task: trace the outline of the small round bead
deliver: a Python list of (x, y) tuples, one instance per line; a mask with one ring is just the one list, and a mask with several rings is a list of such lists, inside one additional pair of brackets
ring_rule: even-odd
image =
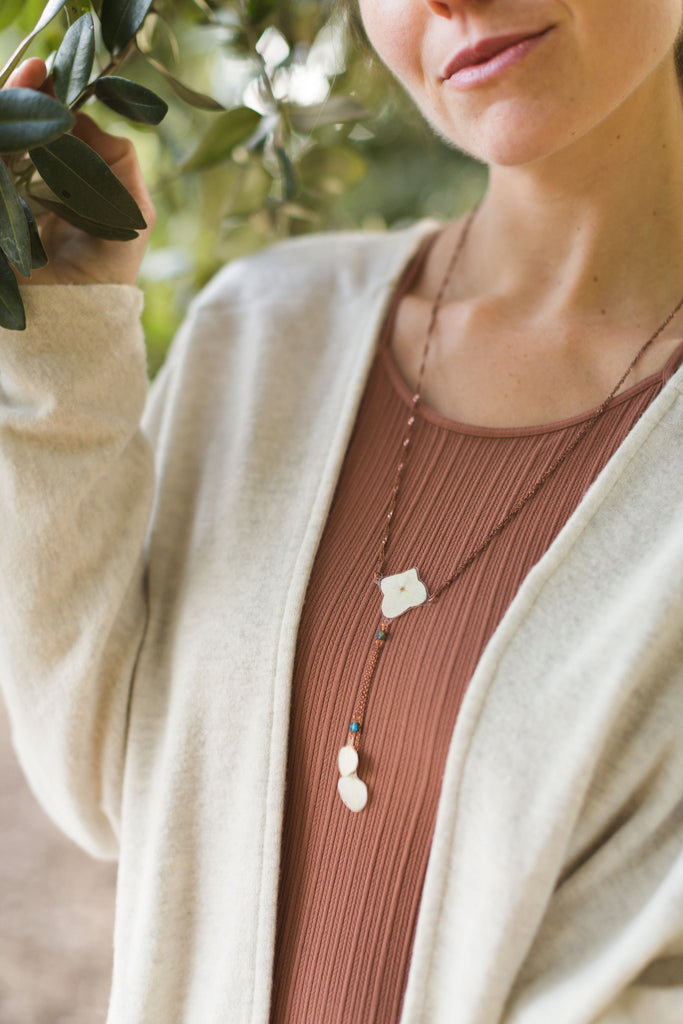
[(378, 630), (376, 634), (376, 638), (381, 641), (385, 641), (388, 637), (388, 632), (384, 630)]
[(360, 726), (358, 722), (352, 721), (350, 724), (349, 728), (352, 733), (356, 733), (360, 730)]

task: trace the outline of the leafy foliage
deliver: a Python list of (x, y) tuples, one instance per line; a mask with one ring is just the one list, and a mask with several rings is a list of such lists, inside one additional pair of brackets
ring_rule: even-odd
[(56, 55), (52, 72), (53, 87), (56, 97), (66, 106), (74, 104), (89, 82), (93, 68), (95, 52), (94, 22), (89, 12), (81, 16), (70, 26)]
[(100, 156), (83, 141), (71, 135), (65, 134), (58, 139), (42, 147), (32, 149), (29, 155), (44, 181), (66, 206), (80, 216), (103, 226), (116, 228), (120, 227), (134, 231), (144, 229), (147, 225), (136, 202)]
[(29, 231), (31, 258), (31, 270), (43, 268), (48, 262), (48, 257), (43, 246), (35, 219), (29, 206), (23, 198), (19, 197), (26, 219)]
[(0, 160), (0, 231), (3, 241), (3, 250), (9, 262), (13, 264), (25, 277), (31, 273), (31, 255), (29, 229), (27, 220), (19, 197), (14, 189), (11, 177), (4, 164)]
[(0, 95), (0, 153), (5, 155), (20, 154), (34, 145), (49, 142), (63, 134), (71, 128), (74, 122), (74, 116), (58, 102), (46, 95), (27, 89), (14, 88), (4, 90)]
[(145, 19), (152, 5), (152, 0), (103, 0), (100, 13), (103, 39), (105, 45), (110, 52), (115, 55), (123, 51), (135, 36)]
[(168, 110), (168, 104), (149, 89), (132, 81), (116, 76), (110, 76), (99, 79), (95, 84), (95, 96), (114, 111), (136, 122), (151, 125), (158, 125), (164, 118)]
[(4, 253), (0, 251), (0, 324), (12, 330), (24, 330), (26, 325), (25, 314), (23, 305), (15, 275)]
[[(37, 241), (26, 212), (49, 210), (99, 238), (133, 239), (142, 222), (125, 202), (96, 156), (69, 134), (75, 111), (93, 103), (102, 126), (134, 138), (159, 214), (151, 253), (142, 268), (152, 369), (158, 364), (185, 302), (224, 261), (248, 253), (278, 238), (326, 228), (383, 227), (424, 215), (453, 215), (478, 196), (483, 184), (483, 170), (433, 137), (384, 70), (345, 35), (334, 0), (78, 0), (72, 3), (3, 0), (0, 22), (15, 49), (0, 75), (5, 78), (30, 45), (50, 62), (54, 97), (17, 89), (0, 93), (0, 154), (5, 156), (13, 189), (23, 202), (30, 240)], [(0, 249), (8, 265), (27, 268), (26, 233), (18, 228), (17, 203), (11, 205), (14, 229), (0, 223)], [(0, 324), (17, 324), (15, 284), (0, 265)]]
[(4, 85), (7, 79), (19, 62), (35, 37), (46, 28), (49, 24), (65, 6), (66, 0), (48, 0), (38, 20), (29, 34), (21, 41), (0, 73), (0, 86)]

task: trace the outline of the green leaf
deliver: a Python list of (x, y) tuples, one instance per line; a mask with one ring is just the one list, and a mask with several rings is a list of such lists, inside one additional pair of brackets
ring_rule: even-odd
[(287, 201), (295, 197), (299, 192), (299, 185), (296, 172), (290, 158), (285, 149), (281, 146), (275, 146), (275, 152), (279, 163), (282, 180), (283, 199)]
[(353, 98), (344, 96), (334, 96), (322, 103), (305, 106), (288, 106), (287, 113), (291, 123), (295, 130), (304, 133), (308, 133), (324, 125), (352, 122), (368, 117), (368, 112), (365, 107)]
[(90, 0), (67, 0), (66, 7), (67, 16), (70, 24), (72, 24), (82, 16), (89, 12), (91, 8)]
[(48, 210), (79, 229), (91, 235), (102, 239), (114, 241), (129, 241), (138, 237), (138, 232), (131, 229), (113, 227), (79, 215), (73, 210), (63, 204), (48, 199), (41, 196), (35, 199)]
[(244, 0), (245, 11), (250, 20), (257, 22), (271, 14), (279, 1), (277, 0)]
[(57, 53), (52, 72), (54, 92), (59, 100), (68, 106), (74, 102), (88, 83), (93, 67), (95, 48), (94, 24), (91, 14), (86, 13), (71, 25), (66, 33)]
[(23, 6), (24, 0), (3, 0), (0, 12), (0, 32), (8, 27), (15, 19)]
[(50, 142), (62, 135), (72, 127), (75, 122), (74, 115), (55, 99), (31, 89), (17, 88), (9, 88), (0, 91), (0, 153), (8, 154), (24, 152), (32, 147)]
[(261, 122), (261, 115), (247, 107), (238, 107), (216, 117), (207, 133), (200, 141), (197, 147), (180, 165), (184, 171), (194, 171), (212, 166), (227, 158), (235, 147), (249, 138)]
[(25, 312), (15, 275), (3, 253), (0, 250), (0, 327), (12, 330), (24, 330), (26, 326)]
[(29, 154), (44, 181), (65, 205), (81, 216), (98, 223), (119, 229), (142, 229), (147, 226), (135, 200), (98, 154), (85, 143), (71, 135), (64, 135), (48, 146), (32, 150)]
[(152, 125), (160, 124), (168, 110), (168, 105), (152, 91), (138, 84), (123, 78), (114, 76), (105, 76), (97, 80), (95, 87), (95, 93), (98, 98), (114, 111), (136, 122)]
[(327, 147), (329, 148), (317, 147), (305, 154), (299, 164), (299, 172), (304, 186), (317, 193), (340, 194), (347, 188), (359, 182), (367, 173), (367, 165), (361, 156), (352, 148), (340, 146)]
[(203, 93), (195, 91), (176, 78), (160, 63), (147, 55), (146, 61), (164, 77), (171, 87), (182, 100), (193, 108), (215, 112), (224, 111), (225, 107), (213, 98)]
[(206, 1), (207, 0), (192, 0), (195, 6), (201, 13), (205, 15), (207, 19), (211, 22), (214, 18), (214, 13), (212, 9)]
[(66, 0), (49, 0), (35, 26), (29, 35), (22, 40), (0, 72), (0, 88), (4, 85), (11, 73), (18, 64), (33, 40), (57, 15), (65, 5)]
[(236, 165), (233, 160), (226, 166), (220, 170), (220, 174), (227, 180), (228, 187), (224, 213), (228, 217), (244, 217), (261, 209), (266, 201), (273, 185), (273, 178), (263, 167), (260, 161), (255, 160), (245, 165)]
[(143, 23), (152, 5), (152, 0), (103, 0), (101, 10), (102, 37), (106, 47), (113, 54), (119, 53), (133, 38)]
[(23, 276), (28, 277), (31, 272), (31, 251), (28, 224), (11, 176), (4, 162), (0, 159), (0, 246), (8, 260)]
[(48, 257), (42, 244), (34, 216), (30, 207), (26, 201), (21, 196), (19, 197), (23, 208), (27, 223), (29, 232), (31, 253), (31, 270), (43, 268), (48, 262)]

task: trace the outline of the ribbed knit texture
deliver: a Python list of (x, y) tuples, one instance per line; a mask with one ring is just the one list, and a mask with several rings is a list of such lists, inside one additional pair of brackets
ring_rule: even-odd
[[(413, 609), (394, 622), (371, 688), (361, 740), (359, 774), (369, 787), (369, 805), (355, 815), (337, 797), (337, 754), (345, 740), (365, 661), (380, 618), (381, 596), (372, 578), (411, 396), (388, 349), (389, 320), (366, 389), (311, 578), (299, 632), (293, 688), (271, 1024), (398, 1024), (446, 758), (464, 693), (483, 650), (527, 573), (545, 552), (604, 465), (683, 358), (683, 345), (662, 371), (624, 392), (516, 519), (434, 605)], [(423, 408), (417, 420), (390, 538), (385, 576), (416, 566), (429, 591), (434, 591), (568, 444), (587, 416), (527, 429), (469, 428)]]

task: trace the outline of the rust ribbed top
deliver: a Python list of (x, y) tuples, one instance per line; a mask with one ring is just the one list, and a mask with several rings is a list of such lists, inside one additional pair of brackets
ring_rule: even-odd
[[(346, 738), (364, 664), (380, 618), (381, 594), (372, 579), (411, 396), (386, 343), (400, 292), (394, 302), (369, 379), (310, 580), (299, 632), (293, 683), (271, 1024), (398, 1024), (448, 748), (464, 693), (482, 652), (527, 573), (548, 548), (598, 473), (683, 359), (682, 345), (661, 372), (624, 391), (524, 510), (435, 604), (413, 609), (394, 622), (370, 692), (360, 746), (359, 774), (369, 786), (369, 805), (356, 815), (343, 805), (337, 793), (337, 755)], [(588, 414), (557, 423), (524, 429), (495, 429), (464, 426), (420, 407), (389, 543), (385, 576), (416, 567), (431, 593), (502, 517), (568, 443)]]

